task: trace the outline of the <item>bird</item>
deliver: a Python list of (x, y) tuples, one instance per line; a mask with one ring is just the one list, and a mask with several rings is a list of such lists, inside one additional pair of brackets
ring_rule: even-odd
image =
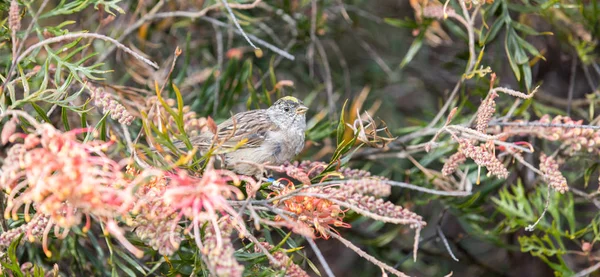
[[(279, 99), (266, 109), (257, 109), (238, 113), (218, 125), (216, 129), (216, 134), (210, 131), (204, 132), (195, 137), (190, 138), (191, 145), (198, 148), (199, 152), (203, 155), (212, 147), (218, 146), (212, 153), (218, 157), (219, 163), (216, 167), (228, 169), (238, 174), (258, 177), (263, 175), (262, 165), (266, 164), (274, 166), (279, 166), (291, 160), (302, 151), (304, 147), (306, 126), (306, 113), (308, 109), (301, 100), (292, 96), (286, 96)], [(175, 146), (181, 149), (185, 148), (185, 143), (177, 142)]]

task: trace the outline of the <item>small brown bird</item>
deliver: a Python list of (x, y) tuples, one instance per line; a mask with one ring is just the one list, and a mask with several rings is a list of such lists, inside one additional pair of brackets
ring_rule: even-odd
[[(261, 165), (267, 163), (275, 166), (280, 165), (294, 158), (304, 147), (306, 124), (306, 113), (308, 109), (299, 99), (288, 95), (278, 100), (267, 109), (252, 110), (236, 114), (231, 118), (223, 122), (217, 126), (217, 135), (215, 141), (215, 134), (210, 131), (189, 139), (193, 146), (198, 147), (200, 153), (204, 154), (211, 145), (221, 145), (214, 154), (221, 157), (221, 167), (229, 169), (239, 174), (254, 176), (262, 175)], [(185, 148), (184, 144), (180, 142), (174, 145), (179, 148)]]

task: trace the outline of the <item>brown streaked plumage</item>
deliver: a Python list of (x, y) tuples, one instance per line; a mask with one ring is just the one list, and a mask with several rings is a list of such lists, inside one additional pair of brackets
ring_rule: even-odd
[[(200, 153), (204, 154), (211, 146), (219, 146), (214, 153), (223, 158), (224, 167), (240, 174), (255, 176), (261, 175), (262, 169), (256, 164), (280, 165), (296, 156), (304, 147), (306, 124), (305, 113), (307, 109), (301, 101), (294, 97), (287, 96), (280, 99), (267, 109), (252, 110), (236, 114), (231, 118), (223, 122), (217, 126), (217, 137), (211, 132), (206, 132), (197, 137), (190, 138), (192, 145), (198, 148)], [(184, 143), (176, 143), (177, 148), (185, 148)]]

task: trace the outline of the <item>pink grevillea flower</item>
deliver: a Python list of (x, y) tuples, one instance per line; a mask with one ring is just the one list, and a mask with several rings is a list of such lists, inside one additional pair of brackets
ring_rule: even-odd
[[(327, 239), (330, 238), (327, 231), (331, 230), (335, 232), (335, 227), (351, 228), (350, 224), (343, 222), (344, 212), (340, 206), (324, 198), (304, 196), (292, 196), (284, 200), (273, 202), (277, 205), (280, 205), (284, 210), (295, 214), (296, 223), (288, 222), (288, 225), (294, 225), (300, 223), (311, 228), (317, 236)], [(289, 194), (296, 191), (294, 184), (290, 182), (286, 187), (279, 191), (273, 193), (274, 196), (279, 196)], [(323, 187), (315, 187), (311, 188), (305, 189), (302, 192), (319, 194), (323, 192)], [(279, 221), (286, 220), (286, 218), (279, 215), (274, 220)], [(316, 237), (309, 233), (311, 238)], [(298, 230), (303, 230), (306, 228), (302, 228)]]
[[(176, 230), (178, 221), (183, 217), (190, 219), (192, 223), (189, 228), (193, 228), (194, 236), (198, 247), (202, 245), (200, 238), (200, 230), (203, 224), (210, 221), (214, 227), (219, 225), (215, 223), (219, 217), (218, 213), (228, 214), (233, 216), (233, 218), (238, 218), (237, 212), (228, 204), (227, 200), (234, 198), (241, 200), (244, 196), (240, 190), (235, 186), (229, 184), (229, 182), (239, 185), (242, 181), (246, 181), (249, 186), (254, 186), (255, 182), (252, 178), (244, 176), (239, 176), (230, 171), (208, 168), (201, 177), (190, 176), (186, 172), (182, 171), (167, 177), (169, 185), (163, 194), (165, 204), (172, 208), (178, 212), (177, 217), (171, 226), (171, 230)], [(219, 242), (221, 237), (218, 230), (216, 234)]]
[(11, 147), (1, 169), (3, 173), (0, 177), (0, 187), (8, 193), (7, 204), (4, 217), (18, 219), (17, 213), (23, 206), (26, 221), (30, 220), (30, 210), (33, 205), (38, 213), (49, 217), (50, 222), (43, 233), (44, 251), (50, 257), (46, 244), (51, 225), (55, 225), (54, 232), (58, 235), (61, 228), (65, 231), (59, 237), (65, 237), (70, 228), (81, 223), (83, 216), (87, 219), (84, 231), (89, 228), (90, 216), (105, 220), (116, 217), (121, 207), (133, 199), (130, 190), (114, 184), (125, 184), (119, 164), (106, 156), (103, 152), (112, 142), (94, 141), (83, 143), (77, 141), (76, 135), (87, 130), (80, 129), (62, 133), (49, 124), (37, 125), (36, 132), (27, 135), (19, 134), (12, 135), (23, 138), (23, 143), (18, 143)]

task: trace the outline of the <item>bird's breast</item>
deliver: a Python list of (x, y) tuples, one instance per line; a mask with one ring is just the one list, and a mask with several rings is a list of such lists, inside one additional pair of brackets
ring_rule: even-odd
[(284, 133), (281, 131), (274, 132), (270, 132), (267, 138), (270, 142), (268, 144), (270, 148), (269, 151), (276, 163), (283, 163), (292, 159), (303, 149), (304, 145), (304, 132), (291, 133)]

